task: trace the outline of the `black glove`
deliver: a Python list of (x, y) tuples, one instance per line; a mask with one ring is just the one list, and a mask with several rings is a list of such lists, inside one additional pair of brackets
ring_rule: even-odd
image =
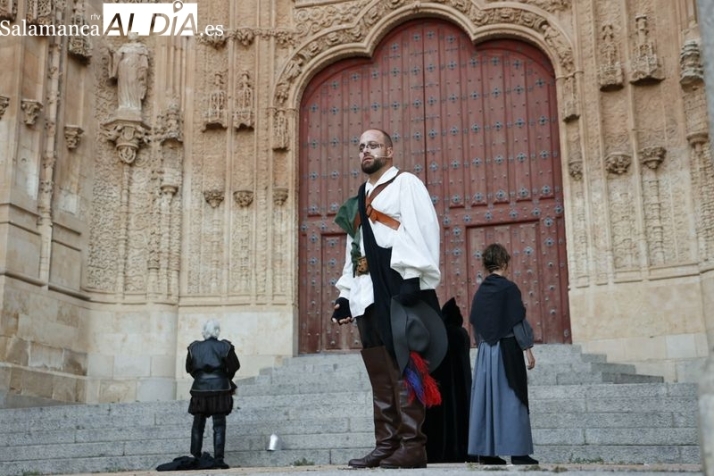
[(399, 294), (393, 297), (396, 300), (404, 306), (409, 307), (416, 305), (420, 298), (420, 294), (419, 277), (404, 280), (401, 285)]
[(352, 317), (350, 308), (349, 304), (349, 300), (343, 297), (339, 297), (334, 304), (339, 305), (339, 308), (334, 310), (331, 320), (335, 320), (339, 323), (340, 320), (346, 319)]

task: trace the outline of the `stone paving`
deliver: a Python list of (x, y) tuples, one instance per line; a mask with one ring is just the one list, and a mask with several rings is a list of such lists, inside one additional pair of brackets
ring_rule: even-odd
[[(496, 473), (501, 476), (550, 476), (554, 474), (567, 473), (580, 476), (610, 476), (616, 474), (629, 474), (633, 476), (653, 476), (684, 475), (691, 476), (703, 474), (701, 465), (668, 465), (664, 464), (652, 465), (633, 465), (571, 464), (557, 465), (551, 464), (535, 466), (481, 466), (468, 464), (434, 464), (425, 469), (413, 469), (391, 470), (379, 469), (357, 470), (341, 465), (319, 466), (231, 468), (226, 470), (178, 471), (159, 472), (155, 471), (135, 471), (115, 473), (101, 473), (102, 476), (147, 476), (151, 475), (180, 476), (245, 476), (249, 475), (264, 476), (294, 476), (300, 474), (312, 476), (373, 476), (380, 475), (389, 476), (492, 476)], [(78, 474), (70, 476), (91, 476), (88, 474)]]

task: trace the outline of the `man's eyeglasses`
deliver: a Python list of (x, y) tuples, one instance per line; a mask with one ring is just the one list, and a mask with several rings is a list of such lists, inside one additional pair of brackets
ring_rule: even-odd
[(359, 145), (359, 151), (362, 152), (366, 149), (373, 150), (379, 149), (380, 148), (384, 146), (384, 144), (382, 144), (375, 142), (367, 142), (369, 143)]

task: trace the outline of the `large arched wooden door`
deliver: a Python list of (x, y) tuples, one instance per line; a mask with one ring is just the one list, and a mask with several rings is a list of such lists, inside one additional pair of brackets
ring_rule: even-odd
[(474, 46), (459, 28), (443, 20), (416, 20), (400, 26), (382, 41), (371, 59), (359, 58), (340, 61), (318, 74), (306, 89), (300, 108), (299, 291), (299, 352), (308, 353), (361, 348), (356, 326), (333, 326), (329, 320), (337, 293), (334, 285), (344, 265), (345, 236), (333, 221), (340, 204), (355, 193), (365, 178), (360, 169), (356, 148), (362, 131), (371, 127), (385, 128), (394, 138), (395, 165), (420, 177), (428, 187), (442, 224), (442, 283), (437, 291), (442, 302), (454, 295), (467, 321), (472, 297), (482, 277), (479, 251), (494, 240), (507, 246), (513, 256), (510, 276), (520, 286), (538, 342), (570, 342), (567, 290), (567, 272), (561, 171), (554, 72), (545, 54), (532, 46), (516, 40), (493, 40)]

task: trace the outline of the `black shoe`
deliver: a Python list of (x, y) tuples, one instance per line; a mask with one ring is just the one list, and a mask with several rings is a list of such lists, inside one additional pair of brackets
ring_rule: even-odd
[(527, 455), (522, 455), (524, 456), (512, 456), (511, 459), (511, 463), (514, 465), (538, 465), (539, 463), (538, 461)]
[(505, 460), (497, 456), (478, 456), (476, 457), (478, 464), (485, 465), (506, 465), (507, 463)]

